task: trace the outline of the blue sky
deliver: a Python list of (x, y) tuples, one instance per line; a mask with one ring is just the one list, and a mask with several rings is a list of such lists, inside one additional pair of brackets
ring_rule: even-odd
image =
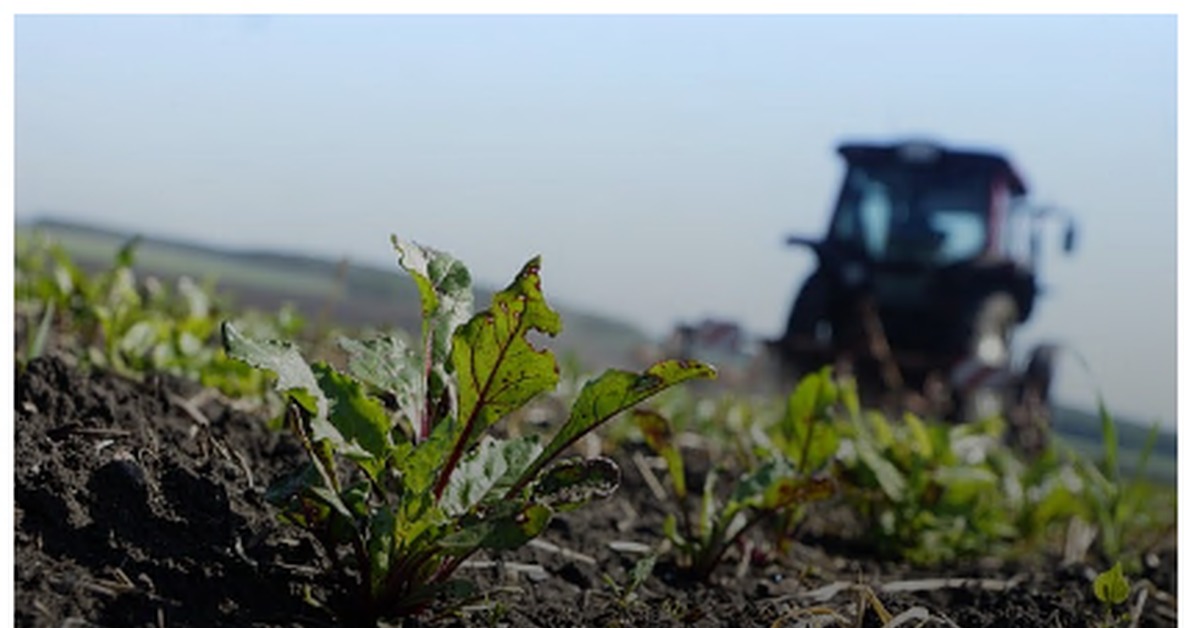
[[(832, 149), (842, 139), (897, 139), (915, 135), (1004, 149), (1027, 177), (1035, 199), (1067, 207), (1081, 219), (1081, 249), (1071, 259), (1049, 254), (1044, 272), (1050, 291), (1021, 339), (1066, 341), (1084, 353), (1109, 404), (1119, 412), (1174, 423), (1176, 387), (1176, 21), (1174, 17), (990, 16), (736, 16), (16, 17), (16, 218), (53, 214), (229, 246), (298, 250), (392, 266), (388, 234), (394, 233), (451, 251), (466, 262), (480, 281), (501, 284), (532, 254), (542, 253), (549, 299), (623, 317), (654, 333), (706, 315), (738, 319), (762, 335), (778, 335), (794, 292), (813, 264), (808, 254), (782, 246), (785, 234), (822, 232), (841, 171)], [(1080, 367), (1067, 363), (1056, 390), (1063, 399), (1090, 406), (1092, 386)]]

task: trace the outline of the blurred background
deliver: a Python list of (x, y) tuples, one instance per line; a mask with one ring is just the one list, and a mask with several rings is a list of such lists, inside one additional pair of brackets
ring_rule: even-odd
[(800, 283), (814, 267), (812, 253), (783, 246), (788, 234), (824, 235), (843, 168), (833, 149), (842, 141), (920, 138), (1001, 151), (1011, 158), (1030, 186), (1032, 199), (1068, 209), (1079, 221), (1079, 250), (1068, 258), (1049, 246), (1041, 270), (1046, 292), (1017, 346), (1048, 340), (1072, 345), (1090, 365), (1091, 376), (1077, 361), (1064, 361), (1054, 391), (1061, 402), (1094, 410), (1097, 388), (1118, 414), (1174, 430), (1176, 418), (1176, 18), (1165, 16), (18, 16), (15, 21), (16, 216), (18, 228), (51, 219), (86, 241), (81, 225), (221, 250), (287, 253), (385, 269), (402, 282), (388, 238), (391, 233), (454, 253), (484, 286), (501, 287), (533, 254), (542, 254), (548, 300), (635, 342), (658, 343), (679, 323), (710, 318), (733, 321), (754, 338), (778, 338)]

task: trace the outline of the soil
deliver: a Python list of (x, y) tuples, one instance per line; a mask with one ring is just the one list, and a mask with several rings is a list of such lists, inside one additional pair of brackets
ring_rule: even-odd
[[(265, 487), (305, 460), (302, 451), (287, 435), (268, 429), (266, 418), (241, 412), (196, 384), (162, 376), (137, 383), (106, 372), (84, 372), (58, 357), (34, 359), (16, 378), (15, 489), (16, 626), (336, 626), (327, 606), (337, 597), (324, 576), (324, 555), (303, 532), (279, 522), (263, 497)], [(843, 540), (837, 512), (815, 513), (805, 535), (785, 553), (766, 561), (763, 551), (734, 551), (707, 583), (690, 582), (664, 557), (644, 585), (622, 600), (605, 578), (624, 583), (641, 552), (659, 543), (666, 506), (656, 498), (635, 463), (636, 449), (614, 452), (625, 474), (620, 491), (607, 501), (557, 516), (537, 543), (500, 555), (479, 555), (462, 569), (486, 596), (454, 614), (425, 616), (407, 623), (425, 626), (821, 626), (840, 616), (868, 627), (884, 625), (874, 607), (913, 619), (893, 625), (962, 626), (1094, 626), (1103, 623), (1106, 610), (1092, 597), (1089, 566), (1061, 567), (1052, 555), (969, 561), (928, 572), (871, 557)], [(1175, 626), (1176, 557), (1173, 539), (1148, 559), (1135, 591), (1146, 591), (1139, 626)]]

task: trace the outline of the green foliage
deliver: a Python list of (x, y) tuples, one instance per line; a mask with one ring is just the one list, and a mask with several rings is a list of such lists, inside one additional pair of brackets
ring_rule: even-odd
[(692, 505), (695, 501), (688, 493), (683, 458), (667, 418), (656, 412), (641, 409), (634, 414), (646, 444), (666, 461), (672, 492), (679, 515), (669, 514), (664, 524), (664, 533), (680, 555), (680, 565), (696, 580), (706, 580), (729, 549), (755, 525), (772, 516), (791, 522), (798, 521), (806, 504), (832, 496), (834, 487), (830, 478), (818, 474), (832, 454), (824, 435), (826, 411), (833, 398), (824, 394), (829, 375), (825, 372), (805, 378), (797, 387), (788, 405), (783, 430), (798, 435), (797, 446), (789, 449), (794, 458), (770, 457), (739, 476), (723, 503), (717, 495), (719, 468), (713, 467), (706, 474), (698, 508), (694, 512)]
[(1126, 560), (1132, 567), (1139, 562), (1134, 559), (1141, 549), (1135, 539), (1150, 537), (1149, 531), (1159, 527), (1162, 516), (1167, 512), (1174, 513), (1174, 504), (1155, 503), (1156, 493), (1146, 479), (1146, 468), (1157, 437), (1157, 425), (1152, 429), (1143, 445), (1134, 476), (1130, 481), (1122, 477), (1118, 461), (1119, 446), (1114, 420), (1102, 401), (1099, 409), (1104, 445), (1103, 455), (1099, 463), (1070, 453), (1072, 468), (1082, 481), (1080, 490), (1076, 493), (1072, 512), (1098, 529), (1099, 549), (1104, 560), (1119, 563)]
[(1093, 582), (1093, 592), (1095, 596), (1105, 607), (1105, 626), (1114, 626), (1113, 611), (1114, 607), (1124, 603), (1129, 597), (1131, 590), (1130, 584), (1125, 576), (1120, 562), (1117, 562), (1108, 570), (1099, 574)]
[(1093, 584), (1093, 591), (1096, 598), (1108, 606), (1123, 604), (1130, 594), (1130, 585), (1124, 574), (1120, 562), (1113, 565), (1110, 569), (1098, 575)]
[[(988, 552), (999, 542), (1016, 538), (1018, 534), (1013, 515), (1020, 503), (1019, 465), (1011, 452), (1002, 446), (1003, 425), (999, 419), (952, 426), (927, 421), (907, 413), (900, 424), (889, 422), (879, 411), (847, 412), (846, 446), (838, 460), (839, 476), (845, 483), (845, 498), (861, 514), (867, 526), (866, 537), (884, 552), (920, 564), (936, 563), (961, 556)], [(851, 385), (843, 385), (841, 394), (846, 408), (858, 408), (857, 397)]]
[(348, 622), (365, 622), (417, 613), (442, 597), (455, 601), (471, 593), (469, 583), (452, 578), (457, 567), (476, 551), (517, 548), (541, 533), (554, 513), (570, 510), (615, 491), (620, 471), (610, 459), (560, 459), (573, 442), (617, 414), (684, 380), (715, 375), (710, 367), (695, 362), (665, 361), (639, 373), (611, 370), (586, 383), (572, 405), (567, 421), (544, 446), (534, 437), (502, 439), (490, 435), (489, 428), (559, 383), (555, 356), (530, 344), (531, 331), (554, 336), (562, 327), (557, 313), (546, 304), (540, 287), (540, 259), (532, 259), (486, 309), (470, 317), (470, 281), (465, 267), (444, 253), (394, 239), (401, 265), (415, 279), (422, 297), (423, 328), (421, 346), (409, 349), (398, 337), (339, 343), (348, 353), (346, 373), (321, 362), (309, 364), (291, 344), (247, 338), (233, 323), (224, 325), (225, 345), (232, 356), (277, 375), (277, 388), (289, 399), (289, 424), (310, 454), (310, 463), (272, 489), (270, 496), (287, 520), (307, 529), (326, 546), (336, 572), (348, 567), (357, 577), (344, 612)]
[[(16, 264), (15, 299), (18, 320), (25, 324), (27, 343), (17, 360), (25, 362), (45, 353), (52, 346), (74, 353), (89, 365), (111, 369), (133, 379), (149, 372), (172, 373), (237, 396), (260, 395), (267, 389), (264, 377), (244, 364), (228, 358), (219, 345), (217, 336), (221, 311), (211, 285), (199, 285), (189, 277), (181, 277), (171, 287), (152, 277), (139, 280), (134, 270), (138, 239), (131, 240), (118, 250), (110, 267), (90, 274), (75, 263), (61, 246), (37, 235), (18, 240)], [(276, 317), (243, 316), (244, 325), (253, 325), (262, 333), (280, 337), (294, 336), (302, 323), (291, 310), (283, 310)]]
[(618, 604), (622, 607), (628, 607), (636, 598), (637, 592), (651, 575), (659, 557), (657, 553), (651, 552), (639, 559), (627, 573), (624, 584), (619, 584), (616, 580), (606, 573), (602, 574), (602, 578), (613, 593)]

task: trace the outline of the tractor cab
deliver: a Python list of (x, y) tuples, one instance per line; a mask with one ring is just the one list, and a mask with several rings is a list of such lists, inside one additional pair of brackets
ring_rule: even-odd
[(1004, 158), (982, 153), (951, 152), (929, 144), (907, 144), (889, 147), (846, 145), (839, 150), (848, 166), (827, 239), (831, 245), (858, 250), (868, 262), (916, 267), (946, 266), (1000, 253), (1003, 245), (1003, 219), (1012, 199), (1024, 196), (1025, 186)]

